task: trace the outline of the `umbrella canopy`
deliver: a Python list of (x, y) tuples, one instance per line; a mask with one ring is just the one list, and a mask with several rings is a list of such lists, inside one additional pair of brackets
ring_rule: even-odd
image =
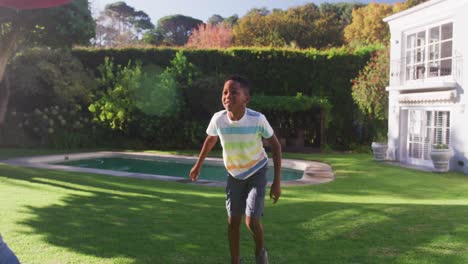
[(0, 7), (4, 7), (18, 9), (30, 9), (47, 8), (61, 5), (66, 4), (72, 1), (73, 0), (0, 0)]

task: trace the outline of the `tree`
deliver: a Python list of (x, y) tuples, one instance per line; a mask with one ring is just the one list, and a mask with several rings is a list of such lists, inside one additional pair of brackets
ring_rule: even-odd
[(272, 46), (281, 47), (286, 46), (304, 48), (312, 47), (319, 48), (341, 45), (343, 42), (343, 38), (339, 21), (334, 16), (327, 12), (321, 13), (319, 9), (315, 4), (312, 3), (289, 9), (285, 11), (279, 10), (269, 13), (263, 10), (258, 10), (254, 9), (244, 16), (234, 28), (233, 32), (235, 44), (246, 46)]
[(242, 46), (284, 46), (287, 44), (283, 36), (281, 36), (279, 27), (286, 24), (279, 21), (283, 18), (277, 15), (273, 16), (265, 16), (257, 12), (249, 12), (251, 13), (244, 16), (233, 29), (234, 44)]
[(76, 0), (68, 4), (68, 0), (51, 0), (17, 1), (5, 0), (0, 3), (0, 82), (2, 90), (0, 90), (0, 127), (3, 125), (10, 95), (10, 89), (8, 77), (5, 78), (5, 70), (8, 62), (15, 52), (18, 45), (26, 46), (39, 45), (39, 44), (51, 47), (70, 47), (74, 44), (85, 44), (89, 43), (90, 38), (94, 35), (95, 25), (90, 12), (87, 0)]
[(106, 5), (104, 10), (97, 19), (97, 26), (96, 31), (95, 44), (99, 46), (112, 46), (127, 45), (141, 40), (146, 33), (151, 31), (154, 27), (149, 16), (143, 11), (136, 11), (133, 7), (129, 6), (124, 2), (121, 1)]
[(369, 3), (367, 6), (352, 10), (352, 23), (347, 26), (344, 30), (344, 37), (347, 42), (352, 45), (359, 45), (363, 44), (365, 45), (377, 43), (385, 44), (389, 41), (390, 35), (387, 23), (383, 22), (383, 18), (388, 16), (395, 12), (401, 11), (404, 8), (401, 2), (393, 5), (387, 4)]
[(92, 91), (96, 89), (93, 75), (87, 71), (78, 58), (73, 57), (71, 50), (66, 49), (33, 48), (17, 53), (10, 62), (7, 69), (7, 73), (11, 80), (16, 80), (10, 84), (12, 91), (10, 102), (11, 107), (20, 112), (31, 112), (36, 108), (45, 108), (54, 105), (62, 107), (68, 107), (74, 105), (84, 105), (90, 102), (92, 97)]
[(429, 0), (406, 0), (404, 3), (405, 9), (410, 8), (412, 7), (428, 1)]
[(182, 15), (174, 15), (170, 16), (166, 16), (159, 19), (157, 25), (157, 29), (153, 32), (154, 36), (153, 39), (158, 40), (162, 40), (162, 43), (152, 43), (155, 44), (162, 44), (172, 46), (182, 46), (186, 44), (193, 30), (203, 23), (202, 21), (194, 18)]
[(389, 48), (385, 47), (384, 49), (377, 51), (364, 68), (360, 71), (359, 76), (352, 80), (352, 95), (354, 100), (361, 110), (375, 126), (384, 125), (388, 115), (388, 94), (385, 90), (385, 88), (388, 84), (389, 78)]
[(229, 17), (225, 18), (224, 22), (230, 24), (231, 26), (232, 27), (237, 24), (239, 19), (238, 15), (234, 14), (236, 15), (233, 15)]
[(252, 8), (252, 9), (248, 11), (246, 15), (249, 16), (247, 15), (257, 14), (261, 16), (266, 16), (270, 14), (271, 12), (265, 7), (261, 7), (263, 8)]
[(185, 47), (200, 48), (226, 48), (232, 46), (232, 29), (230, 25), (226, 23), (222, 23), (218, 24), (211, 24), (201, 25), (193, 31)]
[(231, 26), (232, 27), (237, 24), (237, 22), (239, 18), (237, 15), (233, 15), (225, 18), (217, 14), (215, 14), (210, 17), (207, 22), (209, 24), (217, 25), (223, 23), (225, 23)]
[(215, 14), (211, 16), (207, 21), (208, 24), (216, 25), (221, 23), (224, 22), (224, 18), (221, 15)]
[(352, 22), (352, 13), (353, 9), (359, 8), (364, 6), (364, 4), (358, 3), (346, 3), (342, 2), (344, 3), (322, 3), (319, 8), (321, 14), (327, 14), (337, 18), (342, 28), (343, 29)]

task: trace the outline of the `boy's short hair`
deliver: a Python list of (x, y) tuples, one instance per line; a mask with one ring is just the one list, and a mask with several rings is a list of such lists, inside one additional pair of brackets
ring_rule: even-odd
[(250, 82), (245, 78), (239, 75), (230, 75), (225, 79), (225, 83), (229, 81), (234, 81), (239, 83), (241, 87), (247, 94), (248, 96), (250, 93)]

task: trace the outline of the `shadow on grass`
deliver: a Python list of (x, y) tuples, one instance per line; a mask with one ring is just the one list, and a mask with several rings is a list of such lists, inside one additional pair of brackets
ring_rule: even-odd
[[(228, 249), (226, 238), (224, 200), (223, 189), (136, 179), (126, 179), (106, 176), (1, 166), (0, 176), (32, 183), (66, 193), (63, 199), (45, 207), (29, 206), (24, 208), (35, 217), (20, 221), (22, 225), (32, 228), (34, 234), (41, 234), (47, 243), (77, 252), (102, 258), (129, 258), (135, 263), (227, 263)], [(463, 205), (365, 204), (344, 202), (291, 202), (286, 197), (276, 206), (267, 205), (265, 219), (266, 241), (271, 257), (271, 263), (468, 263), (468, 258), (468, 207)], [(400, 190), (393, 185), (391, 179), (379, 185), (374, 177), (351, 173), (348, 177), (326, 187), (316, 186), (286, 189), (296, 195), (299, 191), (337, 192), (341, 194), (364, 194), (354, 188), (365, 183), (363, 176), (372, 182), (361, 188), (365, 189), (375, 184), (376, 192), (397, 194)], [(242, 230), (242, 251), (251, 256), (252, 243), (247, 232)], [(419, 190), (403, 191), (405, 196), (420, 196)]]
[(270, 255), (278, 259), (278, 263), (461, 263), (468, 263), (468, 226), (465, 221), (468, 217), (468, 206), (417, 205), (401, 204), (369, 204), (326, 202), (312, 202), (308, 203), (286, 203), (269, 209), (268, 215), (279, 218), (268, 220), (266, 227), (266, 239), (269, 243)]

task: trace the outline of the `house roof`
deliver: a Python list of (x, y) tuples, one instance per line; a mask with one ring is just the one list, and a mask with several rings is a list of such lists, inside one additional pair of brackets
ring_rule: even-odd
[(408, 9), (401, 12), (396, 13), (383, 19), (383, 21), (388, 23), (389, 22), (397, 19), (411, 14), (419, 11), (420, 10), (424, 9), (433, 5), (437, 4), (441, 2), (448, 1), (446, 0), (431, 0), (424, 3), (420, 4)]

